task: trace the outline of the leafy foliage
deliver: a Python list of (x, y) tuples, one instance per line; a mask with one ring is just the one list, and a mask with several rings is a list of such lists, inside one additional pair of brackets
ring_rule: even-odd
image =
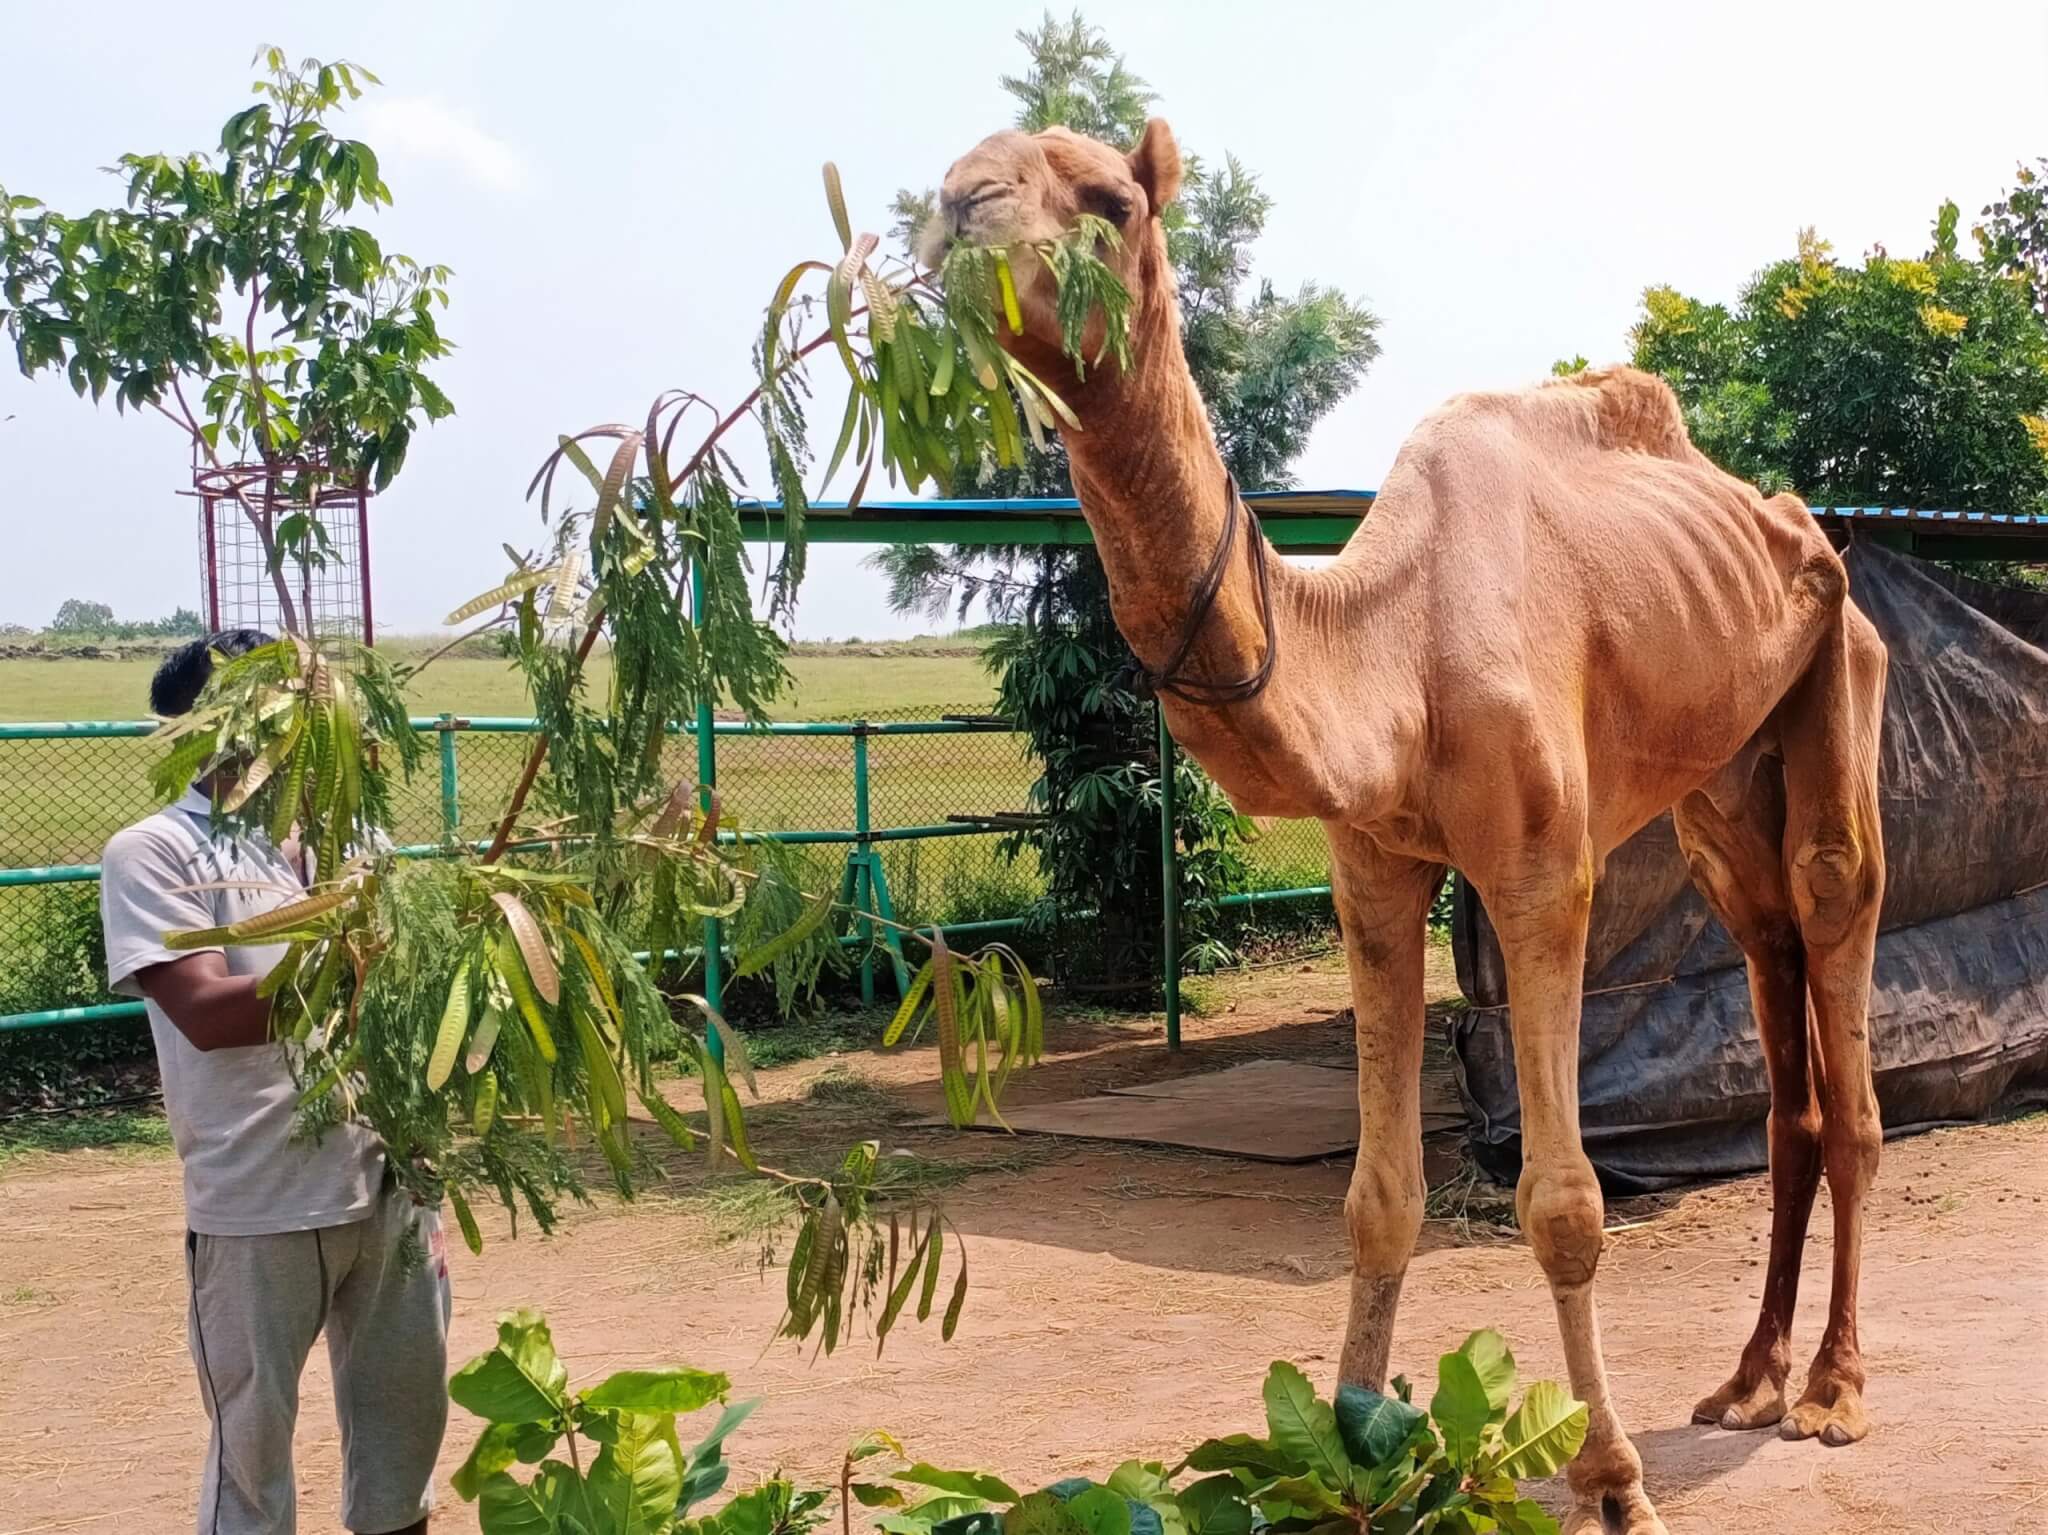
[(2015, 184), (2005, 196), (1982, 209), (1983, 221), (1973, 231), (1985, 264), (2019, 277), (2029, 287), (2036, 312), (2048, 319), (2048, 157), (2042, 157), (2031, 167), (2023, 163), (2016, 170)]
[[(1198, 1444), (1180, 1463), (1124, 1461), (1101, 1483), (1077, 1475), (1025, 1493), (994, 1474), (917, 1462), (893, 1435), (872, 1431), (848, 1449), (838, 1483), (840, 1528), (850, 1531), (857, 1508), (885, 1535), (1243, 1535), (1319, 1531), (1326, 1535), (1484, 1535), (1556, 1535), (1556, 1522), (1515, 1483), (1553, 1475), (1579, 1451), (1588, 1410), (1552, 1381), (1533, 1383), (1513, 1409), (1515, 1361), (1500, 1334), (1481, 1330), (1439, 1361), (1439, 1385), (1427, 1411), (1413, 1405), (1404, 1381), (1392, 1397), (1350, 1386), (1325, 1401), (1295, 1365), (1276, 1361), (1264, 1382), (1265, 1436), (1236, 1434)], [(573, 1395), (543, 1319), (527, 1311), (501, 1318), (498, 1344), (456, 1373), (449, 1394), (488, 1423), (454, 1482), (459, 1495), (476, 1502), (487, 1535), (799, 1535), (824, 1521), (825, 1492), (800, 1490), (779, 1474), (707, 1517), (694, 1512), (728, 1480), (721, 1446), (754, 1405), (728, 1406), (706, 1439), (683, 1451), (675, 1418), (726, 1400), (727, 1378), (684, 1369), (623, 1372)], [(878, 1477), (873, 1468), (886, 1456), (903, 1464)], [(537, 1467), (523, 1483), (514, 1468)]]
[[(636, 1186), (631, 1099), (675, 1142), (775, 1181), (798, 1221), (786, 1334), (836, 1348), (851, 1310), (889, 1296), (875, 1332), (885, 1338), (912, 1286), (896, 1273), (907, 1244), (923, 1320), (931, 1314), (945, 1249), (941, 1216), (919, 1204), (920, 1183), (869, 1142), (822, 1178), (766, 1168), (752, 1149), (736, 1083), (754, 1088), (744, 1040), (704, 997), (661, 990), (669, 956), (685, 954), (708, 917), (733, 917), (761, 890), (739, 971), (774, 971), (787, 998), (836, 950), (830, 892), (804, 892), (802, 862), (745, 829), (710, 788), (663, 777), (662, 749), (676, 722), (723, 698), (757, 718), (784, 680), (781, 639), (751, 608), (741, 522), (746, 499), (726, 435), (742, 421), (758, 427), (785, 507), (787, 544), (768, 580), (771, 620), (801, 582), (808, 357), (830, 345), (846, 367), (850, 404), (833, 465), (853, 446), (863, 484), (879, 463), (914, 487), (1023, 452), (988, 427), (1005, 410), (1062, 416), (1065, 405), (990, 341), (999, 294), (968, 279), (941, 296), (913, 274), (870, 269), (876, 236), (852, 234), (835, 169), (826, 167), (826, 197), (845, 253), (835, 262), (800, 262), (776, 289), (756, 352), (759, 386), (729, 413), (684, 390), (657, 397), (640, 425), (610, 424), (561, 438), (532, 481), (549, 543), (508, 557), (506, 577), (450, 615), (508, 635), (542, 730), (487, 846), (445, 845), (430, 859), (403, 859), (391, 845), (388, 769), (411, 770), (419, 749), (401, 705), (406, 676), (375, 655), (293, 635), (217, 665), (199, 708), (166, 728), (153, 785), (167, 799), (195, 780), (208, 784), (222, 829), (298, 838), (313, 858), (305, 897), (227, 928), (166, 935), (171, 948), (284, 942), (287, 954), (265, 981), (276, 1034), (289, 1041), (309, 1128), (351, 1118), (376, 1131), (402, 1184), (430, 1204), (446, 1197), (470, 1246), (482, 1243), (471, 1201), (488, 1194), (547, 1228), (561, 1196), (583, 1194), (575, 1145), (586, 1137), (624, 1196)], [(1017, 954), (1001, 945), (966, 955), (905, 929), (934, 952), (914, 983), (939, 1034), (942, 1074), (957, 1123), (993, 1112), (1011, 1069), (1037, 1059), (1044, 1038), (1036, 981)], [(1098, 254), (1104, 230), (1087, 223), (1035, 252), (1057, 275), (1072, 350), (1099, 320), (1104, 357), (1121, 356), (1124, 292)], [(693, 1063), (705, 1097), (701, 1132), (663, 1099), (652, 1062), (676, 1054)], [(517, 1494), (496, 1482), (500, 1518), (534, 1519), (582, 1494), (548, 1470)], [(966, 1297), (965, 1259), (958, 1256), (941, 1330), (950, 1337)], [(974, 251), (961, 266), (1001, 285), (1008, 252)], [(584, 667), (601, 639), (610, 648), (609, 684), (593, 688)], [(700, 405), (713, 422), (695, 446), (676, 438)], [(634, 1440), (635, 1468), (661, 1458), (645, 1437)], [(590, 492), (556, 494), (566, 464)], [(822, 303), (798, 291), (811, 274), (825, 275)], [(636, 958), (627, 920), (653, 951)], [(610, 1433), (655, 1431), (600, 1418)]]
[[(392, 202), (373, 149), (336, 131), (329, 119), (377, 78), (347, 61), (289, 63), (279, 48), (261, 50), (257, 101), (225, 120), (215, 154), (124, 154), (113, 172), (124, 179), (125, 203), (72, 216), (0, 187), (0, 322), (11, 336), (22, 373), (61, 370), (79, 395), (113, 395), (118, 409), (153, 407), (190, 436), (197, 459), (220, 467), (233, 457), (262, 463), (281, 483), (240, 499), (276, 573), (286, 550), (307, 561), (321, 557), (318, 520), (272, 516), (276, 492), (304, 501), (327, 484), (387, 486), (402, 466), (418, 421), (441, 419), (454, 408), (425, 370), (450, 350), (433, 313), (447, 304), (448, 269), (385, 251), (371, 231), (344, 220), (351, 212)], [(298, 627), (289, 589), (276, 581), (288, 626)], [(231, 293), (241, 313), (230, 320), (223, 299)]]
[(1792, 489), (1812, 501), (2024, 512), (2048, 511), (2048, 319), (2030, 306), (2025, 285), (1987, 261), (1971, 261), (1958, 250), (1956, 207), (1940, 209), (1928, 252), (1910, 261), (1874, 249), (1860, 267), (1836, 260), (1827, 243), (1806, 232), (1794, 257), (1768, 265), (1746, 286), (1735, 308), (1690, 299), (1667, 287), (1650, 288), (1632, 338), (1636, 364), (1667, 377), (1680, 396), (1695, 443), (1729, 471), (1771, 490)]
[[(1044, 918), (1059, 910), (1101, 912), (1101, 922), (1063, 934), (1062, 947), (1076, 974), (1113, 985), (1157, 976), (1160, 875), (1157, 853), (1158, 762), (1152, 710), (1118, 683), (1133, 660), (1109, 614), (1106, 580), (1093, 550), (907, 546), (878, 551), (870, 562), (888, 577), (892, 607), (964, 622), (975, 605), (1009, 628), (990, 645), (986, 659), (999, 678), (1000, 708), (1026, 732), (1046, 768), (1032, 795), (1046, 823), (1010, 838), (1012, 849), (1033, 848), (1048, 878)], [(1180, 298), (1183, 346), (1227, 465), (1245, 489), (1284, 487), (1312, 429), (1357, 383), (1378, 351), (1376, 318), (1337, 290), (1311, 285), (1290, 297), (1252, 279), (1253, 251), (1272, 206), (1256, 177), (1228, 155), (1219, 170), (1188, 159), (1182, 197), (1163, 212)], [(1100, 31), (1077, 13), (1016, 34), (1029, 59), (1025, 73), (1001, 79), (1026, 132), (1060, 124), (1113, 144), (1135, 143), (1155, 97)], [(1243, 887), (1245, 823), (1195, 765), (1183, 758), (1175, 770), (1187, 953), (1198, 961), (1227, 957), (1200, 899)], [(989, 495), (1070, 496), (1065, 457), (1056, 441), (1045, 455), (983, 477), (978, 491)], [(896, 197), (897, 233), (908, 239), (931, 213), (933, 194), (904, 191)], [(940, 280), (960, 281), (951, 263)]]
[[(1267, 1435), (1238, 1434), (1202, 1442), (1178, 1466), (1127, 1460), (1101, 1484), (1076, 1476), (1023, 1496), (988, 1475), (915, 1466), (893, 1475), (898, 1485), (853, 1483), (848, 1490), (864, 1505), (895, 1510), (877, 1522), (892, 1535), (971, 1535), (1106, 1535), (1171, 1532), (1175, 1535), (1250, 1535), (1251, 1531), (1476, 1532), (1498, 1530), (1524, 1535), (1556, 1531), (1556, 1525), (1535, 1501), (1520, 1497), (1515, 1480), (1550, 1476), (1575, 1454), (1585, 1432), (1586, 1409), (1551, 1382), (1536, 1383), (1511, 1415), (1513, 1363), (1498, 1335), (1486, 1331), (1440, 1361), (1440, 1388), (1427, 1413), (1406, 1398), (1341, 1387), (1334, 1404), (1319, 1397), (1295, 1365), (1275, 1362), (1263, 1387)], [(1481, 1376), (1475, 1353), (1497, 1361), (1491, 1374)], [(1176, 1485), (1191, 1470), (1199, 1479)]]

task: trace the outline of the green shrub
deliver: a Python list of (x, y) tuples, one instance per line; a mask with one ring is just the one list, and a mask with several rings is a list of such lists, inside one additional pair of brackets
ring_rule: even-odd
[[(887, 1433), (872, 1433), (850, 1448), (841, 1469), (839, 1517), (850, 1530), (855, 1506), (874, 1511), (874, 1528), (894, 1535), (1250, 1535), (1254, 1530), (1338, 1535), (1483, 1535), (1555, 1535), (1557, 1524), (1516, 1482), (1553, 1475), (1579, 1450), (1588, 1410), (1554, 1382), (1535, 1382), (1514, 1408), (1515, 1362), (1499, 1333), (1481, 1330), (1439, 1361), (1437, 1388), (1426, 1410), (1411, 1403), (1408, 1384), (1397, 1377), (1392, 1397), (1352, 1386), (1320, 1399), (1297, 1366), (1276, 1361), (1263, 1384), (1266, 1436), (1235, 1434), (1202, 1442), (1178, 1463), (1125, 1461), (1102, 1483), (1074, 1476), (1028, 1494), (987, 1473), (909, 1463), (875, 1481), (866, 1465), (888, 1455), (908, 1463), (908, 1451)], [(453, 1482), (461, 1497), (478, 1503), (483, 1535), (798, 1535), (824, 1522), (827, 1492), (800, 1489), (779, 1474), (707, 1516), (694, 1513), (728, 1480), (721, 1446), (754, 1404), (728, 1405), (708, 1436), (685, 1452), (676, 1418), (726, 1400), (728, 1377), (683, 1369), (627, 1370), (573, 1395), (543, 1318), (523, 1310), (501, 1318), (498, 1344), (456, 1373), (449, 1394), (488, 1424)]]

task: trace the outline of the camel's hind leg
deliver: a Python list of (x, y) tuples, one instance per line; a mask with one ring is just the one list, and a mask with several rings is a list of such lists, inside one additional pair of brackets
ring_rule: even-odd
[(1807, 956), (1807, 974), (1818, 1050), (1823, 1149), (1836, 1229), (1828, 1322), (1804, 1392), (1780, 1426), (1785, 1438), (1820, 1437), (1830, 1445), (1853, 1443), (1868, 1431), (1856, 1311), (1864, 1196), (1876, 1172), (1882, 1139), (1868, 1032), (1868, 998), (1885, 871), (1878, 797), (1878, 748), (1887, 661), (1884, 646), (1867, 619), (1845, 603), (1841, 625), (1825, 636), (1811, 667), (1777, 712), (1786, 768), (1787, 817), (1784, 852), (1789, 886)]
[(1786, 1414), (1785, 1388), (1791, 1364), (1790, 1333), (1798, 1291), (1803, 1246), (1822, 1167), (1822, 1117), (1811, 1070), (1805, 953), (1787, 881), (1783, 850), (1786, 805), (1780, 764), (1748, 758), (1726, 781), (1689, 796), (1674, 811), (1679, 840), (1698, 888), (1745, 953), (1753, 1008), (1767, 1066), (1771, 1097), (1768, 1138), (1772, 1193), (1771, 1243), (1759, 1319), (1730, 1380), (1694, 1408), (1694, 1419), (1732, 1429), (1754, 1429), (1778, 1423)]

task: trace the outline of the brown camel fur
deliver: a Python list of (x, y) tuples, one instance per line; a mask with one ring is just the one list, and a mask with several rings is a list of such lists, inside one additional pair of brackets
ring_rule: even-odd
[[(1425, 419), (1401, 451), (1369, 516), (1333, 566), (1305, 572), (1271, 560), (1273, 634), (1263, 633), (1249, 537), (1242, 538), (1182, 675), (1225, 683), (1254, 672), (1269, 642), (1279, 647), (1270, 685), (1251, 700), (1209, 705), (1165, 699), (1171, 731), (1249, 814), (1320, 818), (1327, 829), (1354, 998), (1362, 1136), (1345, 1208), (1355, 1267), (1340, 1379), (1378, 1387), (1386, 1376), (1395, 1306), (1424, 1211), (1419, 1115), (1424, 917), (1448, 865), (1461, 870), (1483, 897), (1506, 956), (1525, 1137), (1517, 1210), (1553, 1293), (1574, 1392), (1590, 1406), (1589, 1434), (1571, 1469), (1575, 1530), (1662, 1531), (1607, 1387), (1594, 1299), (1604, 1204), (1577, 1127), (1578, 1024), (1589, 906), (1606, 854), (1670, 807), (1695, 878), (1744, 951), (1771, 1082), (1772, 1247), (1760, 1319), (1730, 1380), (1698, 1405), (1699, 1419), (1846, 1444), (1867, 1432), (1856, 1315), (1862, 1197), (1878, 1165), (1880, 1138), (1865, 1012), (1884, 867), (1876, 800), (1877, 738), (1887, 656), (1871, 625), (1846, 601), (1846, 572), (1798, 498), (1768, 497), (1718, 470), (1691, 446), (1672, 392), (1654, 377), (1621, 368), (1516, 393), (1463, 395)], [(1118, 626), (1141, 660), (1158, 667), (1174, 652), (1232, 507), (1223, 466), (1181, 349), (1174, 278), (1159, 217), (1180, 186), (1180, 155), (1164, 122), (1152, 121), (1129, 156), (1062, 130), (994, 135), (950, 168), (933, 239), (1005, 243), (1053, 238), (1085, 211), (1112, 219), (1126, 242), (1112, 259), (1132, 291), (1132, 367), (1092, 367), (1082, 382), (1060, 356), (1051, 281), (1041, 268), (1019, 272), (1026, 327), (1003, 343), (1062, 391), (1084, 428), (1066, 436), (1074, 483), (1104, 562)], [(1830, 1315), (1802, 1397), (1787, 1409), (1790, 1334), (1805, 1228), (1823, 1167), (1832, 1189), (1836, 1237)]]

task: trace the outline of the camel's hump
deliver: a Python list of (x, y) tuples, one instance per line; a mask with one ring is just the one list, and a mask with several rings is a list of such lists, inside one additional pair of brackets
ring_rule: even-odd
[(1593, 395), (1593, 417), (1601, 449), (1616, 451), (1637, 451), (1686, 463), (1695, 457), (1678, 398), (1662, 378), (1634, 368), (1620, 367), (1572, 374), (1549, 388), (1585, 390)]

